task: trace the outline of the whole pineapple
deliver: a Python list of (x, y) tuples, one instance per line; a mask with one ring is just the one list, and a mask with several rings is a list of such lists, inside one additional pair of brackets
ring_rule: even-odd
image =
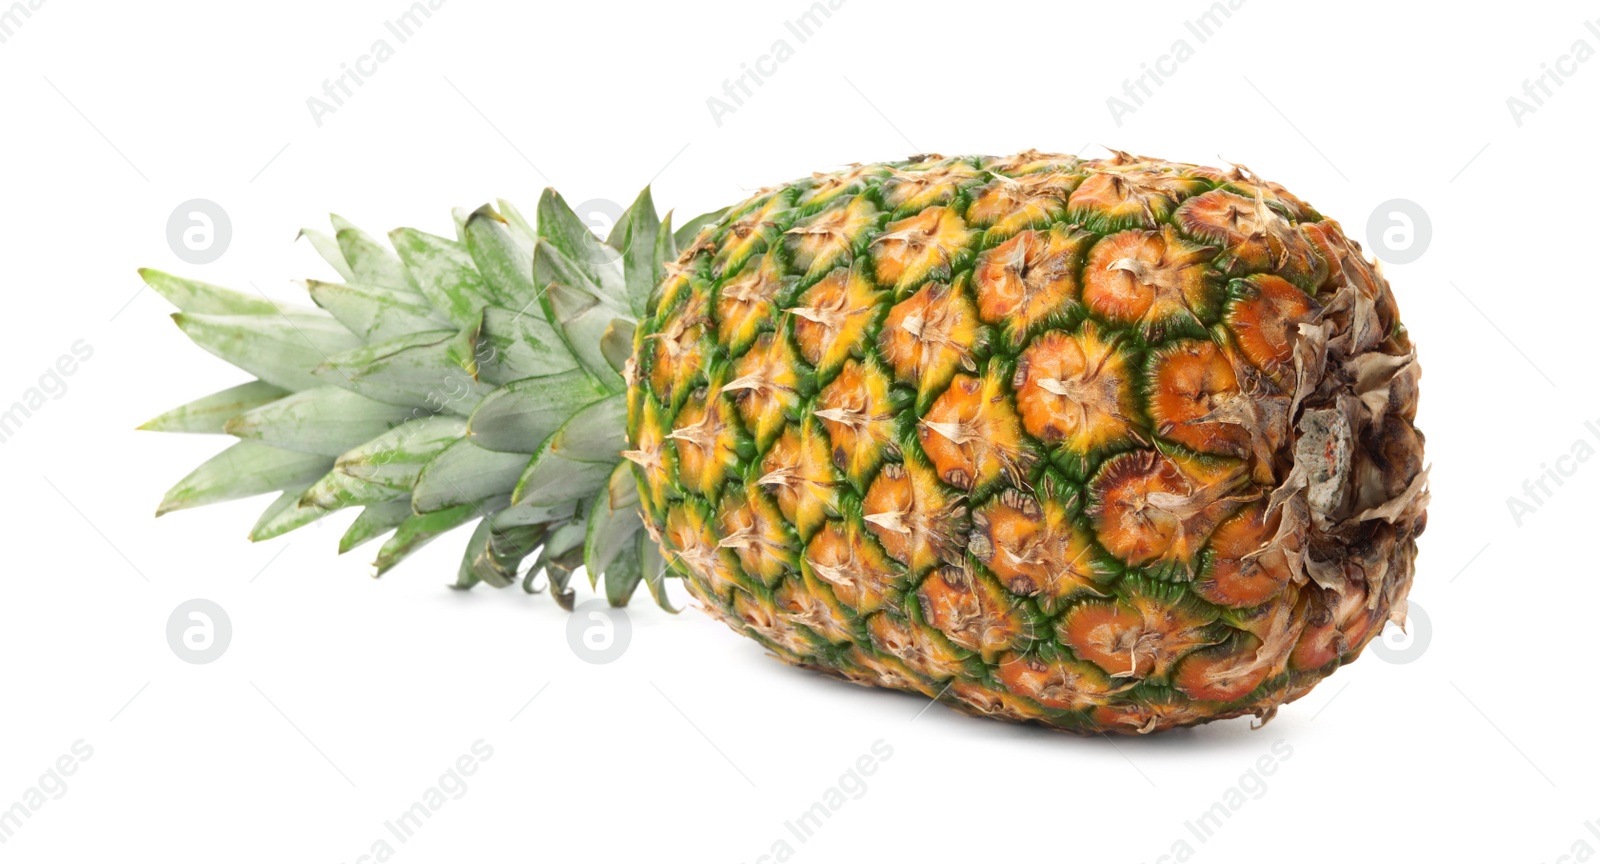
[(458, 215), (455, 241), (403, 228), (389, 235), (398, 256), (335, 216), (335, 237), (306, 232), (346, 283), (309, 282), (318, 309), (287, 309), (248, 295), (147, 270), (145, 280), (181, 308), (177, 323), (198, 343), (260, 379), (163, 414), (145, 428), (229, 433), (243, 439), (169, 491), (161, 511), (281, 490), (251, 535), (271, 538), (348, 505), (364, 507), (341, 543), (341, 552), (394, 530), (377, 557), (380, 574), (444, 530), (478, 519), (455, 584), (532, 585), (542, 573), (564, 607), (578, 565), (620, 606), (642, 581), (664, 606), (663, 578), (678, 575), (706, 610), (786, 661), (865, 683), (922, 693), (968, 711), (1080, 732), (1147, 732), (1249, 713), (1265, 719), (1359, 653), (1389, 619), (1402, 623), (1427, 501), (1422, 435), (1414, 428), (1419, 367), (1386, 282), (1336, 224), (1281, 188), (1237, 166), (1227, 171), (1127, 155), (1092, 161), (1031, 151), (1005, 158), (921, 156), (799, 179), (673, 230), (644, 192), (603, 243), (548, 190), (532, 226), (506, 203)]

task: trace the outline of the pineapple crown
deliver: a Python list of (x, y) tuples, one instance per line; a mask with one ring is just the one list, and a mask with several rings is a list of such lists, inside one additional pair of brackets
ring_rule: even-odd
[(403, 227), (388, 233), (391, 249), (335, 214), (332, 235), (309, 229), (301, 232), (344, 281), (306, 281), (313, 306), (293, 305), (149, 269), (139, 271), (145, 282), (179, 309), (172, 317), (194, 343), (253, 376), (253, 380), (177, 407), (138, 427), (150, 431), (230, 434), (239, 440), (201, 465), (167, 492), (156, 514), (278, 491), (249, 534), (256, 541), (274, 538), (350, 506), (362, 509), (339, 543), (341, 554), (389, 533), (374, 562), (379, 576), (446, 531), (477, 520), (453, 587), (520, 585), (534, 593), (542, 573), (558, 603), (572, 609), (571, 577), (580, 564), (613, 605), (625, 605), (642, 581), (660, 606), (671, 609), (662, 586), (669, 568), (643, 529), (633, 475), (623, 458), (628, 363), (637, 322), (668, 261), (726, 211), (704, 214), (673, 231), (670, 212), (659, 218), (646, 187), (602, 242), (553, 189), (543, 191), (533, 224), (504, 199), (473, 211), (454, 210), (455, 239)]

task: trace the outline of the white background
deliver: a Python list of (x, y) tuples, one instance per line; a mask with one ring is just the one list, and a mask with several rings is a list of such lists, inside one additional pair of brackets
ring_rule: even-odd
[[(1586, 61), (1519, 127), (1505, 101), (1582, 39), (1598, 50), (1593, 3), (1528, 3), (1485, 11), (1390, 2), (1245, 3), (1203, 44), (1183, 27), (1206, 3), (845, 3), (803, 44), (783, 27), (806, 3), (543, 4), (450, 0), (338, 112), (314, 123), (305, 101), (385, 33), (405, 2), (46, 2), (0, 45), (0, 238), (3, 260), (0, 408), (21, 397), (77, 339), (94, 348), (67, 386), (0, 446), (5, 557), (0, 560), (0, 808), (12, 804), (79, 738), (94, 754), (0, 849), (3, 860), (354, 861), (479, 738), (494, 754), (396, 855), (401, 862), (533, 859), (754, 861), (784, 837), (798, 860), (1156, 861), (1185, 839), (1197, 861), (1411, 859), (1549, 863), (1600, 837), (1593, 673), (1598, 459), (1585, 463), (1517, 526), (1506, 501), (1581, 440), (1600, 449), (1593, 329), (1600, 313), (1595, 267), (1594, 149), (1600, 61)], [(1232, 159), (1290, 187), (1365, 243), (1367, 218), (1388, 198), (1414, 200), (1432, 216), (1432, 243), (1416, 263), (1386, 267), (1425, 367), (1422, 406), (1434, 496), (1412, 597), (1432, 621), (1388, 663), (1371, 651), (1257, 732), (1244, 719), (1145, 739), (1085, 740), (965, 717), (919, 699), (850, 687), (784, 667), (694, 610), (674, 618), (636, 600), (631, 648), (617, 663), (592, 667), (568, 649), (565, 612), (516, 590), (449, 592), (464, 533), (440, 540), (378, 583), (366, 577), (373, 547), (335, 557), (346, 516), (258, 546), (244, 538), (266, 498), (151, 518), (162, 491), (226, 441), (131, 431), (151, 415), (244, 378), (183, 340), (134, 271), (141, 264), (296, 300), (296, 278), (331, 275), (294, 232), (336, 211), (376, 233), (401, 224), (449, 234), (449, 208), (508, 196), (530, 211), (541, 189), (625, 202), (652, 180), (658, 204), (692, 215), (813, 170), (922, 152), (1102, 151), (1096, 144), (1209, 165)], [(233, 244), (213, 265), (184, 265), (167, 246), (164, 225), (179, 201), (214, 199), (232, 216)], [(168, 614), (195, 596), (220, 602), (234, 624), (229, 651), (209, 666), (180, 663), (164, 640)], [(807, 843), (784, 830), (881, 738), (894, 753)], [(1293, 754), (1203, 843), (1186, 829), (1279, 742)], [(750, 100), (716, 124), (705, 102), (782, 37), (794, 50)], [(1195, 53), (1119, 126), (1105, 102), (1182, 37)]]

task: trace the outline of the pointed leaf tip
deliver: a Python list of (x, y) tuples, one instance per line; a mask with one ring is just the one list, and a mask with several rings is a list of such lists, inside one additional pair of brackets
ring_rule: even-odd
[(502, 224), (511, 224), (494, 208), (493, 204), (485, 203), (471, 213), (466, 220), (469, 225), (475, 220), (482, 219), (491, 219)]

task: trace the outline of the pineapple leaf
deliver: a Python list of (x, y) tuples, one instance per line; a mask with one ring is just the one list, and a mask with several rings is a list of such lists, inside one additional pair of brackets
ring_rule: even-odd
[(409, 501), (405, 496), (366, 506), (342, 536), (339, 545), (339, 553), (343, 554), (392, 530), (412, 514)]
[(315, 521), (327, 515), (330, 511), (319, 507), (306, 505), (301, 498), (309, 485), (286, 490), (267, 507), (251, 530), (248, 538), (254, 543), (277, 537)]
[(357, 283), (345, 284), (308, 280), (307, 289), (316, 304), (327, 311), (350, 331), (367, 342), (386, 340), (423, 330), (437, 329), (452, 323), (441, 318), (428, 303), (410, 299), (413, 295), (405, 295), (379, 287)]
[(400, 423), (409, 417), (412, 409), (380, 402), (338, 387), (327, 386), (297, 392), (266, 405), (239, 414), (228, 421), (223, 431), (242, 439), (252, 440), (278, 448), (335, 457)]
[[(606, 484), (596, 495), (587, 521), (584, 549), (584, 563), (592, 586), (602, 574), (607, 574), (607, 591), (611, 593), (611, 581), (608, 571), (636, 534), (642, 531), (643, 524), (638, 511), (639, 496), (630, 465), (619, 461), (608, 473)], [(635, 586), (642, 573), (637, 555), (632, 555), (631, 575)], [(631, 594), (633, 585), (626, 589)]]
[(288, 390), (298, 390), (321, 386), (322, 382), (311, 373), (331, 355), (358, 348), (361, 341), (324, 313), (313, 314), (227, 315), (175, 313), (173, 319), (189, 338), (205, 350), (265, 381)]
[(467, 414), (493, 387), (475, 380), (472, 369), (463, 367), (473, 363), (471, 352), (461, 344), (470, 339), (473, 331), (430, 330), (360, 347), (329, 357), (315, 370), (321, 384), (334, 384), (379, 401), (402, 406), (424, 406), (428, 410)]
[(617, 251), (605, 245), (570, 208), (562, 197), (551, 188), (546, 188), (539, 201), (536, 215), (540, 245), (554, 249), (562, 260), (564, 274), (547, 279), (536, 276), (534, 280), (544, 285), (547, 281), (564, 281), (571, 285), (593, 291), (597, 297), (616, 307), (619, 311), (627, 308), (627, 291), (619, 264)]
[(376, 575), (381, 576), (413, 553), (441, 535), (463, 524), (481, 513), (480, 505), (474, 503), (462, 505), (428, 514), (413, 514), (398, 524), (394, 534), (382, 546), (375, 562)]
[[(404, 494), (401, 490), (359, 478), (336, 468), (323, 476), (310, 486), (301, 497), (304, 505), (332, 511), (352, 506), (369, 506), (384, 503)], [(407, 513), (411, 512), (407, 497)]]
[[(654, 258), (663, 263), (676, 261), (679, 254), (672, 227), (672, 221), (673, 213), (670, 211), (662, 217), (654, 243)], [(647, 312), (649, 311), (647, 300)]]
[[(462, 560), (458, 568), (457, 580), (448, 587), (458, 590), (467, 590), (486, 580), (480, 570), (480, 559), (486, 555), (489, 544), (489, 537), (492, 527), (487, 519), (479, 521), (472, 536), (464, 547)], [(491, 582), (492, 587), (505, 587)]]
[(335, 236), (343, 256), (350, 268), (353, 277), (349, 281), (374, 284), (391, 290), (414, 294), (418, 292), (407, 273), (404, 265), (397, 255), (361, 230), (335, 214), (330, 217), (335, 229)]
[(628, 447), (623, 428), (627, 411), (626, 394), (616, 394), (586, 406), (571, 414), (554, 434), (550, 449), (567, 459), (583, 462), (619, 463), (619, 453)]
[[(699, 232), (714, 224), (728, 214), (726, 206), (720, 210), (713, 210), (708, 213), (702, 213), (685, 223), (672, 236), (672, 242), (682, 251), (694, 244), (694, 238), (699, 237)], [(662, 258), (661, 261), (672, 261), (672, 258)]]
[(602, 338), (616, 311), (589, 294), (572, 289), (561, 283), (552, 283), (544, 294), (550, 319), (560, 326), (562, 335), (571, 353), (587, 371), (611, 393), (618, 393), (625, 390), (625, 384), (602, 350)]
[(408, 492), (415, 486), (418, 476), (429, 461), (465, 434), (466, 422), (456, 416), (434, 415), (408, 421), (343, 454), (337, 461), (337, 470), (357, 479)]
[(150, 268), (141, 268), (138, 272), (145, 283), (182, 312), (209, 315), (277, 315), (280, 307), (265, 298), (195, 280), (186, 279)]
[(496, 199), (496, 208), (506, 220), (509, 226), (530, 245), (537, 237), (537, 232), (519, 210), (509, 201), (505, 199)]
[(639, 550), (638, 538), (644, 536), (641, 531), (629, 536), (624, 549), (612, 560), (604, 572), (604, 588), (610, 606), (619, 607), (626, 606), (643, 578), (643, 563)]
[(575, 499), (588, 499), (604, 487), (614, 465), (603, 462), (581, 462), (566, 458), (553, 450), (554, 435), (532, 457), (512, 493), (512, 503), (544, 506)]
[(487, 291), (496, 304), (519, 311), (540, 314), (532, 311), (538, 292), (532, 276), (532, 243), (513, 229), (505, 218), (486, 204), (471, 214), (464, 227), (466, 247), (482, 276)]
[[(686, 249), (693, 243), (705, 227), (717, 223), (731, 208), (725, 207), (699, 216), (690, 220), (677, 230), (673, 236), (675, 245), (679, 250)], [(673, 260), (677, 257), (675, 253), (672, 258), (659, 258), (663, 262)]]
[(469, 440), (459, 439), (436, 456), (422, 469), (413, 492), (412, 506), (416, 513), (427, 513), (511, 492), (529, 462), (525, 454), (499, 452), (479, 447)]
[(142, 424), (138, 429), (148, 431), (220, 434), (224, 432), (224, 425), (237, 414), (267, 404), (290, 394), (288, 390), (257, 380), (225, 389), (170, 410)]
[(505, 528), (563, 521), (574, 517), (580, 501), (575, 500), (558, 503), (549, 507), (540, 507), (529, 504), (512, 504), (494, 514), (493, 521), (497, 527)]
[(480, 332), (480, 376), (496, 383), (504, 383), (527, 377), (551, 375), (575, 369), (579, 366), (561, 336), (543, 317), (542, 306), (538, 315), (518, 313), (494, 305), (483, 308)]
[(497, 588), (507, 587), (515, 581), (517, 571), (523, 559), (535, 552), (546, 530), (545, 526), (528, 526), (499, 529), (489, 519), (480, 522), (465, 550), (454, 588), (468, 588), (480, 581)]
[(554, 528), (546, 537), (543, 548), (533, 566), (534, 572), (545, 571), (554, 596), (560, 606), (568, 611), (572, 611), (574, 592), (568, 587), (573, 572), (582, 562), (583, 549), (586, 532), (586, 522), (581, 519), (573, 519)]
[(616, 314), (625, 314), (627, 305), (625, 297), (608, 295), (603, 286), (555, 245), (541, 237), (535, 244), (531, 265), (533, 278), (536, 284), (544, 287), (541, 298), (556, 284), (565, 286), (610, 309)]
[(662, 555), (659, 546), (645, 533), (641, 533), (637, 541), (639, 545), (642, 575), (651, 596), (660, 608), (674, 615), (681, 610), (672, 606), (666, 592), (665, 580), (669, 572), (666, 561)]
[(632, 351), (632, 345), (637, 324), (632, 320), (621, 318), (614, 318), (607, 326), (601, 338), (600, 349), (601, 353), (613, 370), (621, 374)]
[(343, 278), (348, 281), (355, 281), (355, 275), (346, 261), (337, 241), (333, 237), (314, 229), (302, 229), (296, 239), (304, 237), (311, 243), (315, 251)]
[(167, 492), (157, 510), (157, 517), (173, 511), (298, 487), (316, 480), (332, 466), (332, 460), (322, 456), (278, 449), (253, 442), (239, 442), (206, 461)]
[(493, 391), (479, 403), (469, 420), (466, 435), (481, 447), (504, 452), (531, 453), (567, 419), (579, 409), (607, 396), (580, 369), (569, 372), (514, 381)]
[(458, 327), (475, 326), (483, 308), (493, 300), (495, 295), (489, 288), (465, 245), (414, 229), (402, 228), (391, 232), (389, 237), (423, 295), (432, 306)]
[(635, 319), (643, 317), (649, 294), (664, 274), (661, 260), (655, 256), (655, 242), (660, 231), (661, 221), (656, 212), (648, 185), (639, 195), (617, 226), (623, 233), (612, 245), (622, 253), (628, 306)]

